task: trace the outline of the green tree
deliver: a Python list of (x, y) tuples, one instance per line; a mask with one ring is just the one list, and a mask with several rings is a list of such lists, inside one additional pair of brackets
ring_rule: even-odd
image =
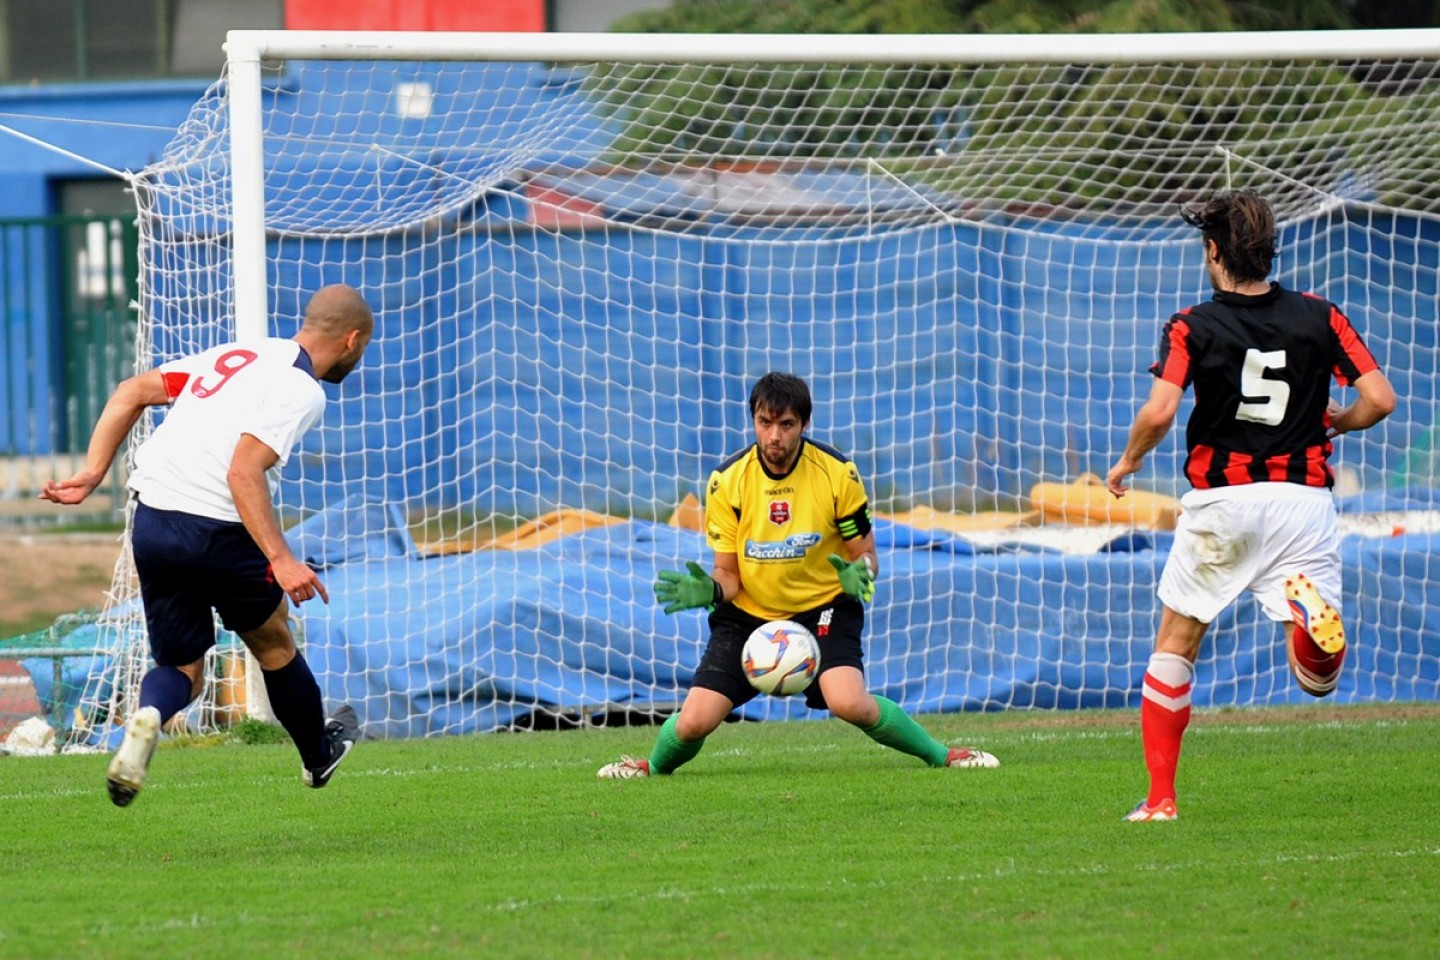
[(872, 0), (677, 0), (667, 8), (633, 14), (615, 23), (615, 30), (642, 32), (793, 33), (944, 33), (1125, 32), (1440, 27), (1440, 0), (1240, 0), (1107, 0), (889, 0), (883, 3)]
[[(1162, 66), (1023, 64), (949, 67), (852, 65), (628, 65), (597, 68), (597, 88), (628, 131), (617, 141), (615, 161), (633, 166), (658, 161), (697, 165), (733, 162), (778, 163), (824, 160), (858, 163), (959, 196), (1057, 205), (1168, 200), (1218, 180), (1224, 163), (1213, 148), (1221, 144), (1258, 166), (1271, 166), (1297, 181), (1320, 185), (1336, 182), (1366, 154), (1383, 158), (1395, 140), (1438, 107), (1426, 64), (1253, 64)], [(636, 32), (895, 33), (1121, 33), (1348, 28), (1363, 15), (1365, 25), (1417, 26), (1435, 20), (1440, 0), (1412, 5), (1390, 0), (1354, 5), (1349, 0), (913, 0), (679, 0), (670, 7), (623, 18), (614, 28)], [(1116, 157), (1145, 158), (1116, 166)], [(1420, 191), (1440, 195), (1440, 185)]]
[(1416, 4), (1407, 0), (1389, 0), (1352, 6), (1347, 0), (1201, 0), (1107, 0), (890, 0), (884, 4), (869, 0), (677, 0), (668, 8), (634, 14), (615, 23), (615, 30), (639, 32), (794, 33), (1012, 33), (1077, 32), (1092, 33), (1231, 30), (1330, 29), (1357, 26), (1426, 26), (1435, 24), (1438, 2)]
[(613, 29), (624, 32), (771, 33), (947, 33), (964, 30), (963, 18), (954, 0), (890, 0), (886, 3), (876, 3), (871, 0), (697, 0), (679, 0), (667, 8), (633, 14), (614, 23)]

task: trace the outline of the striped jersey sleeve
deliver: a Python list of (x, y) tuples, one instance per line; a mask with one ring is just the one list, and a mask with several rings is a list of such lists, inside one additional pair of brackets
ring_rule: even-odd
[(1193, 375), (1191, 364), (1192, 353), (1190, 344), (1191, 328), (1187, 310), (1173, 316), (1166, 324), (1162, 332), (1159, 348), (1159, 359), (1149, 368), (1152, 374), (1183, 389), (1190, 385)]
[(1330, 310), (1329, 319), (1334, 355), (1333, 376), (1340, 385), (1348, 385), (1367, 373), (1378, 369), (1378, 364), (1358, 333), (1340, 309), (1332, 305)]

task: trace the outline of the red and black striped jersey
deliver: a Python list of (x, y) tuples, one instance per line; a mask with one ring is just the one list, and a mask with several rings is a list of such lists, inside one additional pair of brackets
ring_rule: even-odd
[(1176, 314), (1166, 324), (1160, 341), (1159, 360), (1150, 369), (1155, 375), (1182, 388), (1194, 385), (1195, 407), (1187, 426), (1186, 475), (1196, 489), (1272, 481), (1330, 488), (1335, 481), (1327, 460), (1333, 448), (1327, 438), (1330, 377), (1344, 386), (1379, 366), (1354, 328), (1338, 306), (1317, 296), (1290, 291), (1273, 282), (1268, 292), (1254, 297), (1218, 291), (1212, 299)]

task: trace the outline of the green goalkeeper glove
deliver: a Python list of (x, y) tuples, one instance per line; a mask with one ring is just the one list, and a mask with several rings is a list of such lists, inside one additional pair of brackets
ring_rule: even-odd
[(721, 600), (721, 587), (698, 563), (689, 560), (687, 564), (688, 574), (672, 571), (661, 571), (653, 587), (657, 600), (663, 607), (665, 613), (670, 614), (684, 610), (702, 608), (712, 610)]
[(875, 589), (874, 575), (867, 558), (862, 557), (853, 561), (847, 561), (838, 554), (831, 554), (828, 558), (832, 566), (836, 569), (842, 589), (845, 593), (864, 602), (872, 600)]

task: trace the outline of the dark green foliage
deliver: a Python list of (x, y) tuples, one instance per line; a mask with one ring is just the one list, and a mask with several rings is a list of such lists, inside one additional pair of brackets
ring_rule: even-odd
[(962, 30), (964, 5), (948, 0), (890, 0), (882, 4), (867, 0), (679, 0), (668, 8), (634, 14), (615, 22), (613, 30), (633, 32), (762, 33), (947, 33)]
[[(1440, 202), (1430, 171), (1437, 151), (1418, 130), (1440, 107), (1436, 64), (1277, 62), (1232, 64), (934, 66), (930, 65), (601, 65), (592, 74), (593, 93), (623, 125), (610, 160), (626, 168), (676, 164), (692, 167), (820, 165), (897, 178), (979, 205), (1022, 203), (1039, 208), (1124, 213), (1211, 190), (1239, 174), (1272, 195), (1291, 191), (1308, 203), (1359, 177), (1384, 201), (1415, 210)], [(1348, 5), (1338, 0), (1255, 8), (1217, 0), (1092, 3), (963, 2), (928, 0), (882, 5), (859, 2), (691, 2), (625, 19), (616, 28), (636, 30), (847, 32), (1135, 32), (1349, 26)]]
[(289, 742), (288, 734), (278, 725), (247, 717), (230, 728), (231, 737), (244, 745), (263, 745)]
[(1332, 29), (1377, 26), (1434, 26), (1437, 22), (1436, 4), (1353, 4), (1340, 0), (1279, 0), (1263, 3), (1252, 0), (1108, 0), (979, 0), (890, 0), (886, 4), (865, 0), (677, 0), (667, 8), (633, 14), (614, 23), (614, 30), (632, 32), (757, 33), (1039, 33), (1070, 32), (1103, 33), (1174, 31)]
[(926, 68), (889, 70), (865, 65), (797, 68), (786, 72), (745, 66), (668, 66), (600, 67), (594, 84), (614, 110), (629, 121), (627, 133), (615, 147), (619, 159), (690, 162), (729, 157), (852, 157), (886, 155), (924, 155), (932, 147), (937, 132), (932, 120), (936, 113), (960, 105), (961, 90), (952, 87), (950, 71)]

